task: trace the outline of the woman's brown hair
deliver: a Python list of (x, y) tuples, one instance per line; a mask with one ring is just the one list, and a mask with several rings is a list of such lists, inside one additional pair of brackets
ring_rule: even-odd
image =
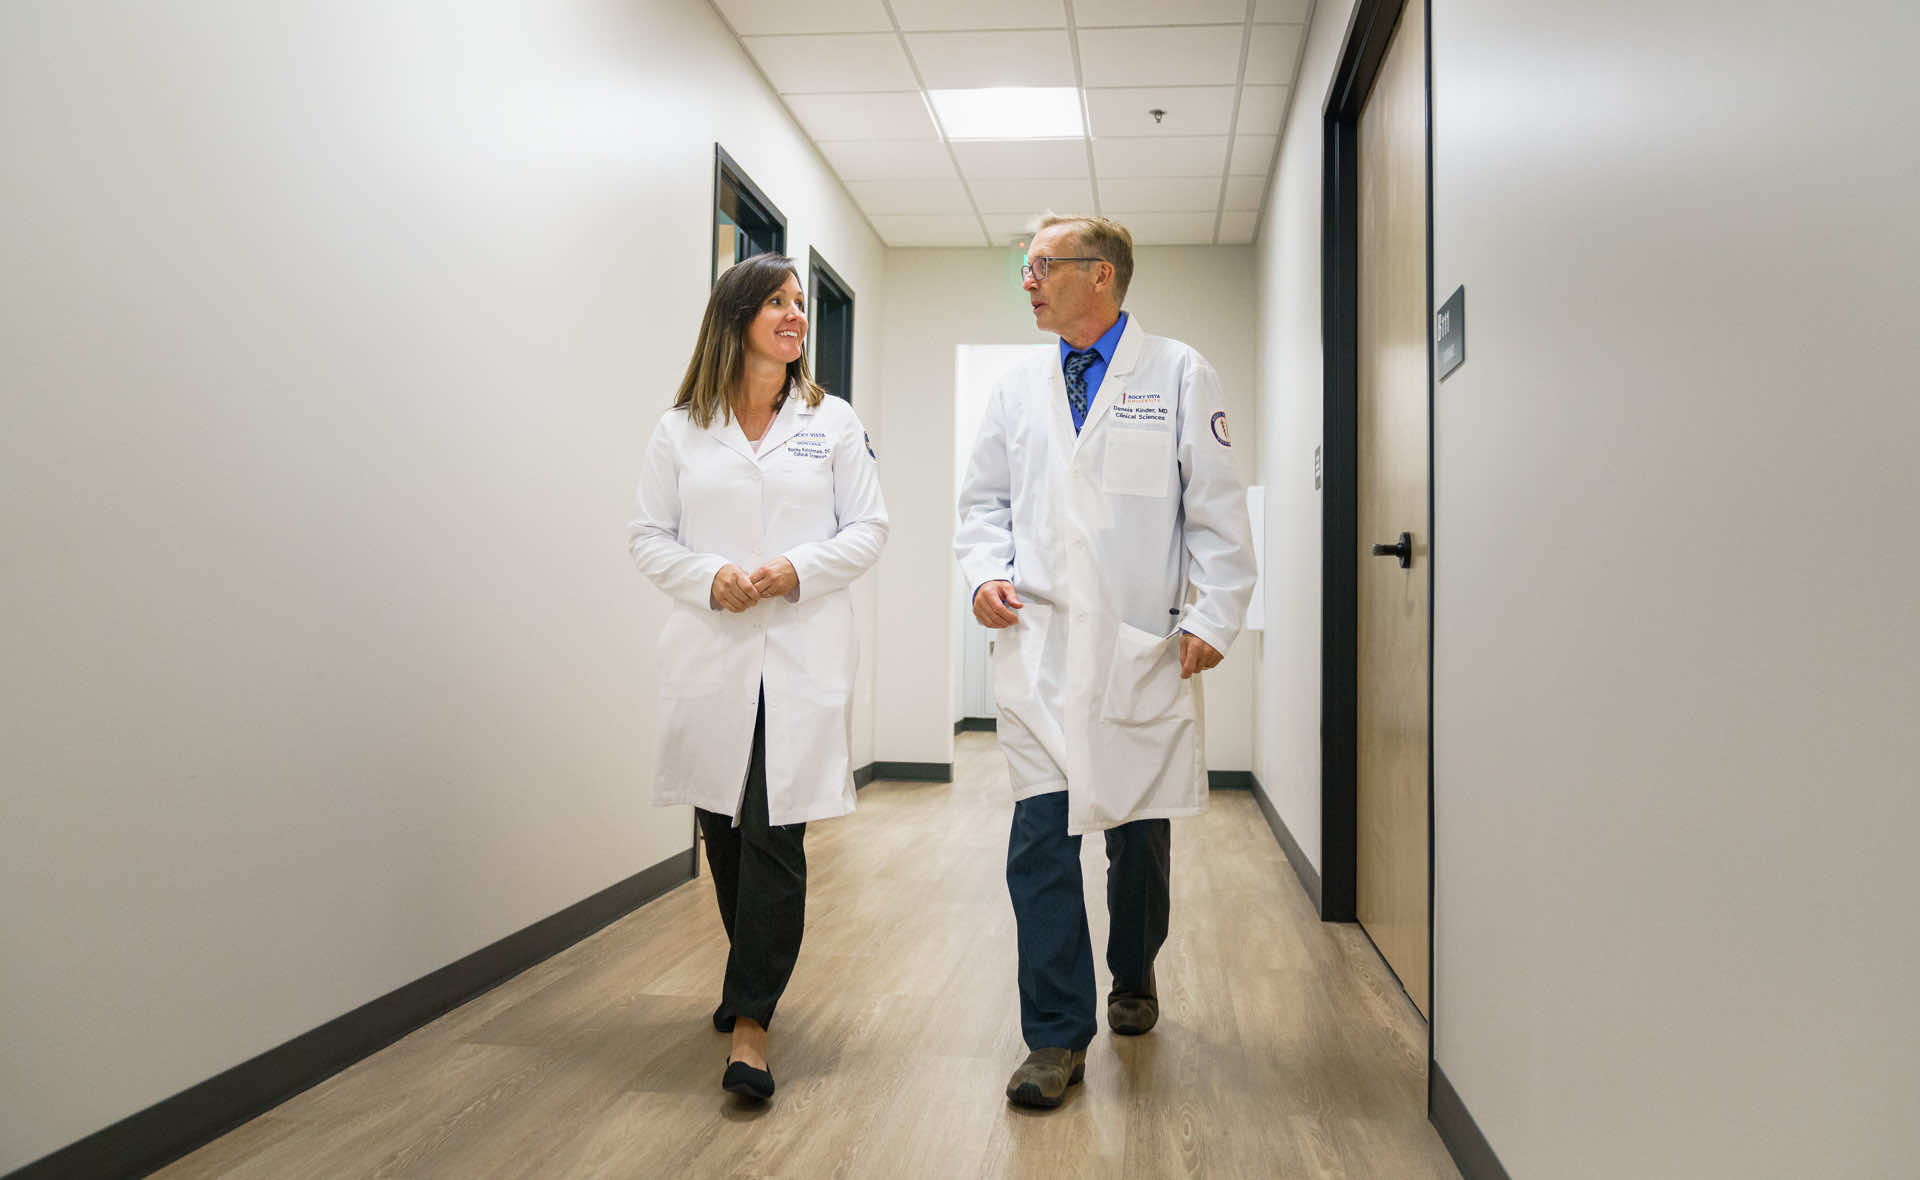
[[(694, 425), (706, 430), (718, 416), (722, 422), (731, 420), (733, 396), (738, 391), (745, 366), (747, 328), (767, 300), (784, 285), (788, 275), (799, 281), (795, 263), (788, 257), (769, 253), (753, 256), (732, 266), (720, 276), (711, 293), (694, 351), (674, 401), (674, 408), (685, 408)], [(819, 405), (826, 391), (811, 378), (804, 353), (786, 366), (789, 391), (797, 384), (810, 407)], [(785, 391), (776, 406), (785, 400)]]

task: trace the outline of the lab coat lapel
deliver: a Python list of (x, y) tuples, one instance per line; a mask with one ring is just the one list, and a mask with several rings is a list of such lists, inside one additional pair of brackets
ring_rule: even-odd
[(804, 423), (811, 420), (816, 408), (807, 404), (797, 384), (789, 387), (784, 404), (762, 439), (757, 458), (763, 461), (793, 437)]

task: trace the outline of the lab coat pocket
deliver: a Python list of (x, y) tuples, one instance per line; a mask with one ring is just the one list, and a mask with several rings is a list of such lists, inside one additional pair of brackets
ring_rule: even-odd
[(1165, 498), (1169, 493), (1173, 453), (1173, 437), (1171, 431), (1146, 429), (1115, 429), (1108, 434), (1101, 472), (1101, 489), (1103, 493)]
[(850, 597), (841, 590), (799, 607), (798, 625), (804, 629), (808, 678), (819, 688), (833, 694), (845, 694), (851, 690), (858, 653), (854, 632)]
[(656, 658), (661, 669), (660, 694), (667, 698), (692, 698), (709, 696), (721, 690), (726, 661), (723, 657), (727, 641), (719, 619), (703, 617), (715, 613), (677, 607), (670, 612), (658, 638)]
[(1164, 720), (1180, 707), (1183, 696), (1177, 635), (1156, 635), (1122, 622), (1118, 624), (1107, 681), (1102, 716), (1106, 721), (1124, 724), (1143, 724)]

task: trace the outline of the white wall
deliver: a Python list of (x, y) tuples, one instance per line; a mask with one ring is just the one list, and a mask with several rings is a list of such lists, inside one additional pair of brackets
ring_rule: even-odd
[(1323, 373), (1321, 340), (1322, 110), (1354, 0), (1316, 0), (1278, 162), (1255, 246), (1258, 300), (1257, 359), (1262, 434), (1260, 482), (1266, 484), (1266, 574), (1263, 591), (1268, 623), (1256, 678), (1255, 773), (1266, 794), (1315, 868), (1321, 864), (1321, 653), (1322, 499), (1314, 484), (1314, 453), (1322, 444)]
[(1913, 741), (1920, 631), (1914, 609), (1915, 440), (1920, 438), (1920, 219), (1913, 214), (1920, 143), (1910, 132), (1920, 11), (1902, 0), (1852, 4), (1843, 15), (1799, 4), (1657, 6), (1635, 15), (1575, 0), (1452, 0), (1434, 7), (1436, 293), (1467, 287), (1467, 362), (1437, 391), (1436, 686), (1437, 1058), (1514, 1177), (1878, 1177), (1912, 1174), (1920, 1140), (1910, 1109), (1920, 1092), (1920, 925), (1915, 922), (1920, 791)]
[(707, 286), (713, 140), (718, 137), (791, 218), (794, 254), (813, 243), (856, 288), (860, 318), (856, 405), (877, 429), (881, 246), (703, 0), (379, 4), (198, 2), (102, 7), (19, 0), (0, 7), (0, 273), (0, 375), (9, 409), (0, 440), (0, 543), (6, 554), (0, 714), (0, 1013), (0, 1172), (25, 1163), (688, 848), (690, 813), (647, 808), (654, 637), (663, 602), (629, 565), (623, 528), (645, 432), (668, 401), (691, 346)]
[[(956, 348), (961, 345), (1045, 343), (1019, 284), (1016, 250), (899, 249), (888, 252), (887, 304), (882, 319), (882, 383), (889, 448), (879, 458), (894, 531), (878, 572), (885, 590), (880, 603), (876, 691), (888, 706), (876, 723), (876, 758), (893, 761), (948, 762), (952, 760), (954, 656), (949, 613), (961, 609), (953, 562)], [(1206, 355), (1220, 373), (1230, 423), (1253, 423), (1253, 285), (1251, 252), (1242, 247), (1141, 247), (1126, 307), (1151, 332), (1184, 340)], [(1248, 632), (1218, 668), (1207, 674), (1208, 760), (1214, 770), (1244, 770), (1252, 766), (1252, 665), (1258, 636)], [(1235, 459), (1249, 481), (1259, 463), (1251, 427), (1236, 432)]]

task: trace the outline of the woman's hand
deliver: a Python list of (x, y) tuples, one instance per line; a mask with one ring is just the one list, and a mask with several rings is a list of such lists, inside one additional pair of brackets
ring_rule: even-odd
[(756, 605), (760, 597), (753, 582), (739, 566), (728, 563), (717, 572), (713, 580), (710, 593), (713, 600), (730, 612), (741, 613)]
[(773, 598), (788, 595), (798, 588), (798, 575), (789, 559), (781, 556), (763, 566), (752, 575), (751, 585), (760, 598)]

